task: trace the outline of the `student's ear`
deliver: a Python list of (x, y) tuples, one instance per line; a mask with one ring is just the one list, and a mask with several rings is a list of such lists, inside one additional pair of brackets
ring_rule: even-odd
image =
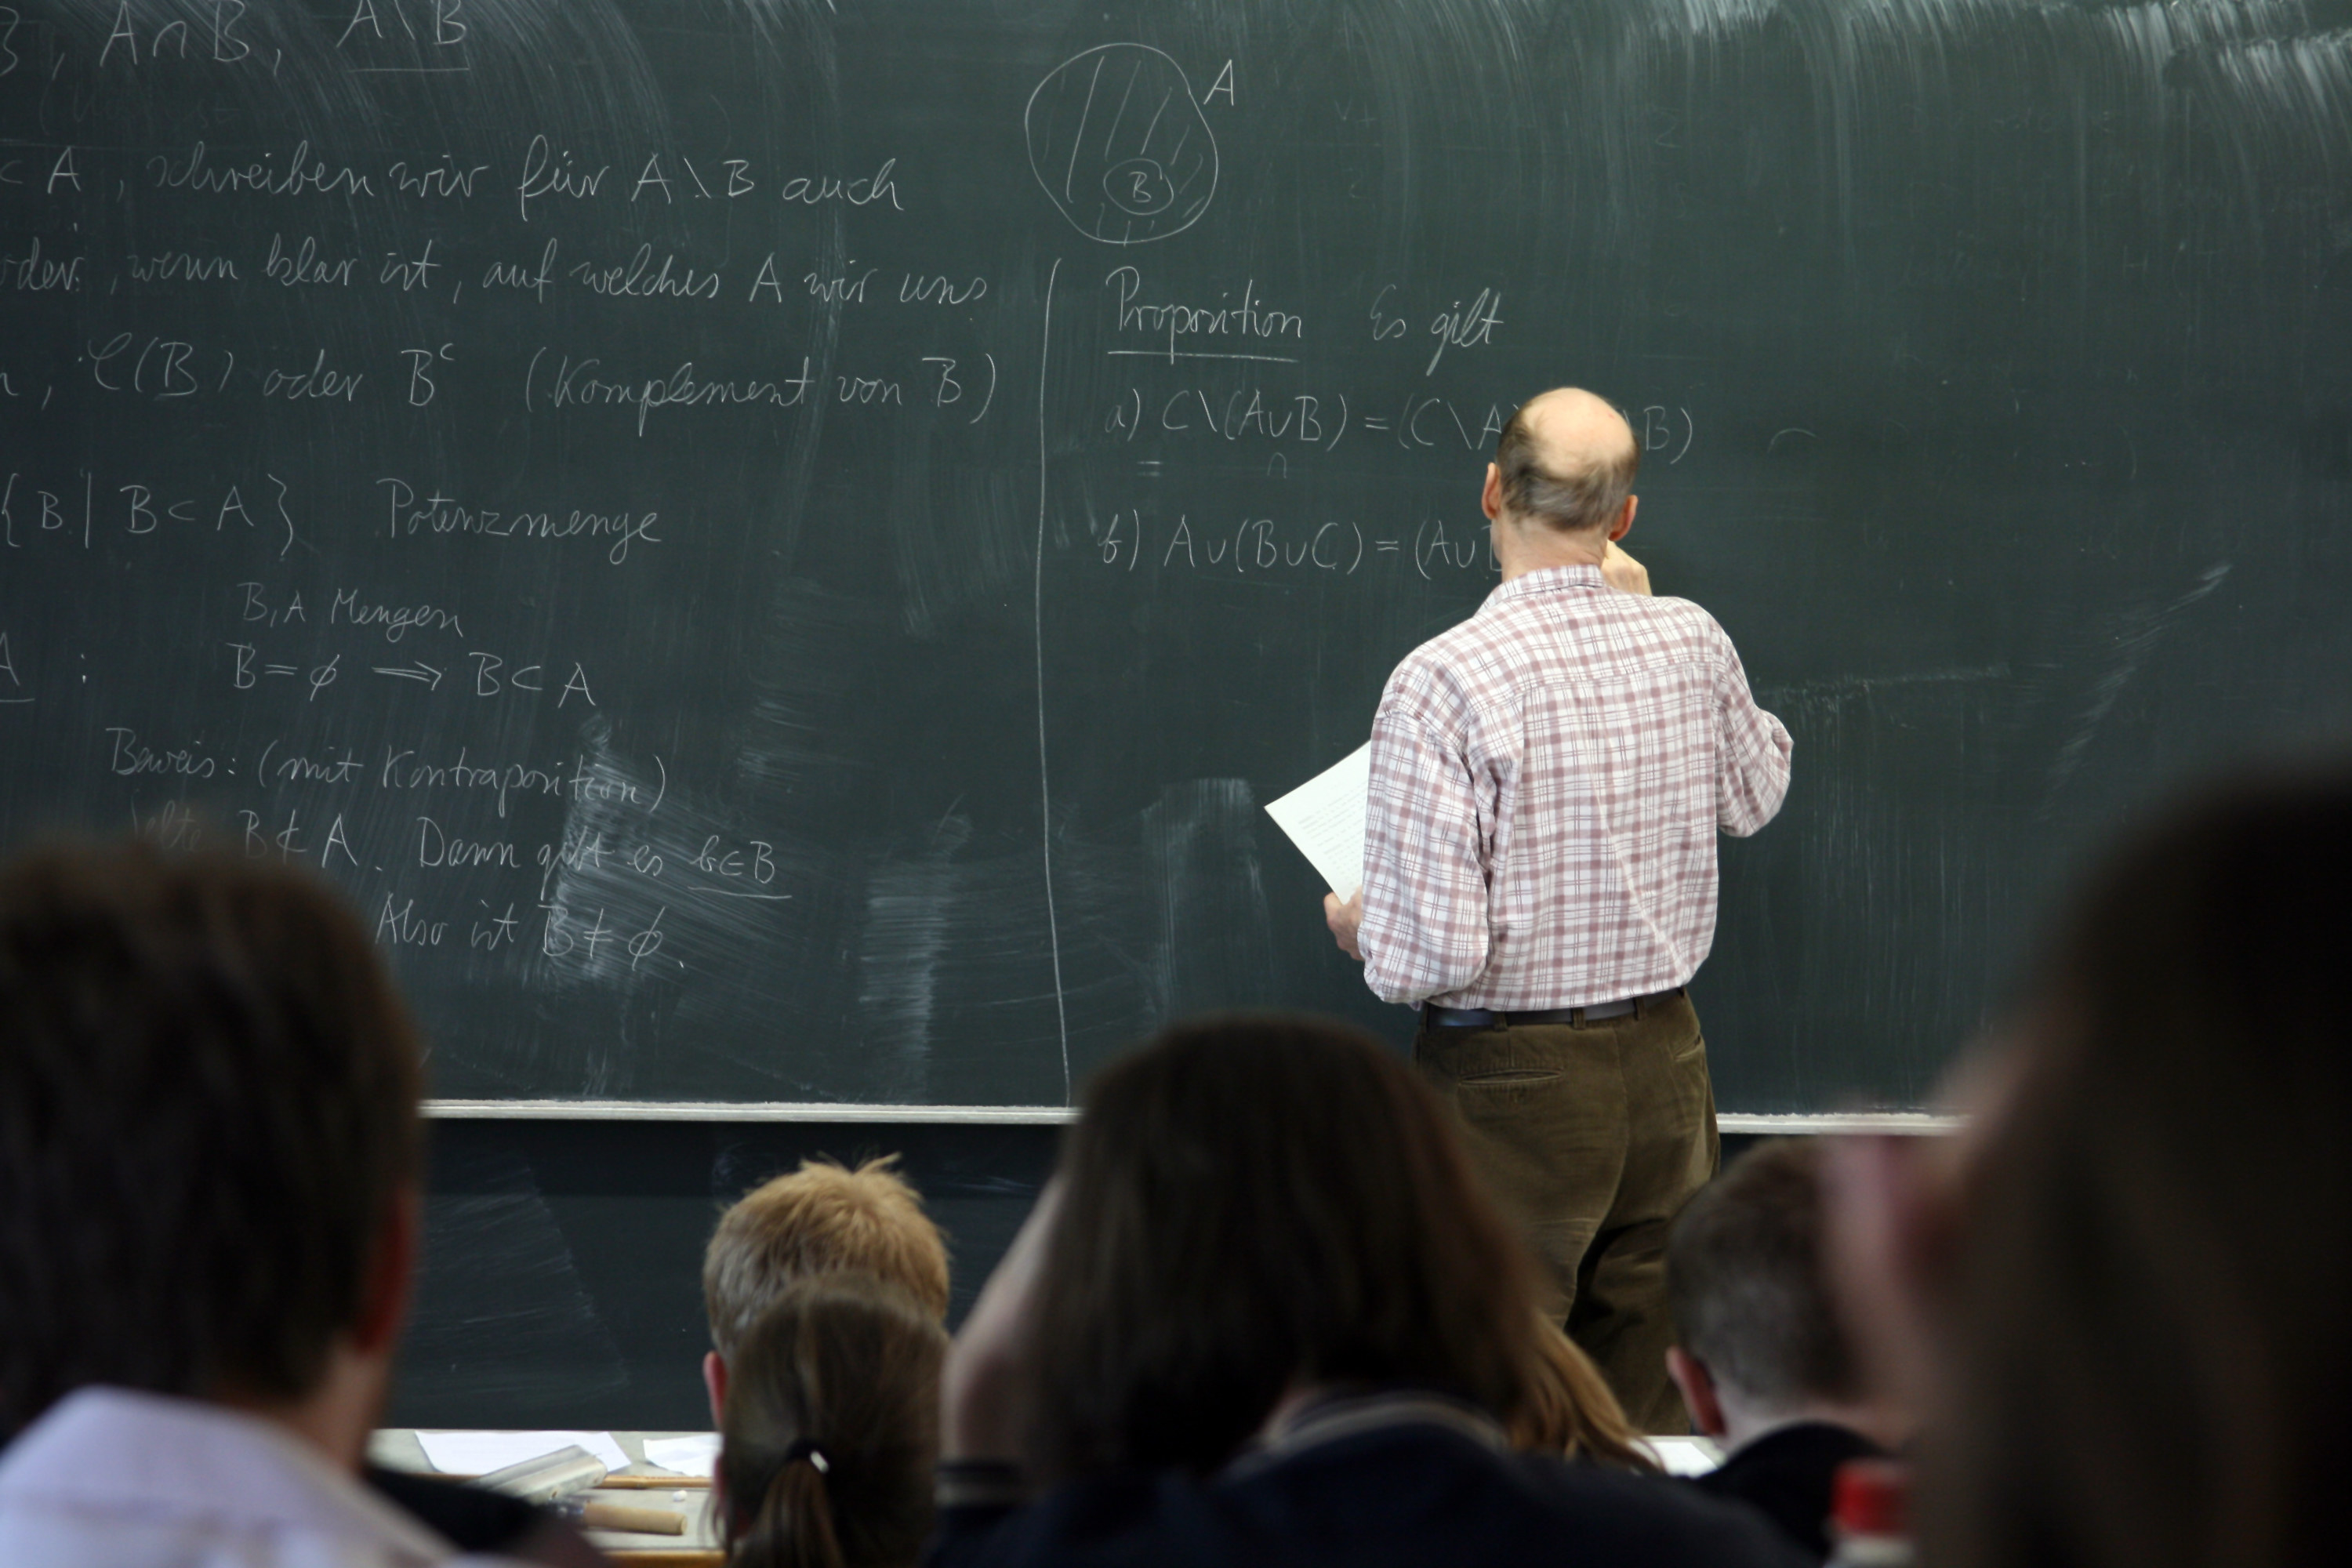
[(389, 1355), (404, 1328), (411, 1298), (421, 1233), (421, 1196), (415, 1185), (404, 1185), (394, 1194), (369, 1259), (359, 1311), (351, 1330), (351, 1348), (362, 1356)]
[(713, 1349), (706, 1354), (702, 1363), (703, 1377), (708, 1394), (713, 1431), (723, 1428), (723, 1416), (728, 1374), (727, 1365), (719, 1353)]
[(1633, 526), (1638, 505), (1638, 496), (1628, 495), (1621, 515), (1608, 535), (1609, 542), (1622, 541)]
[(1938, 1331), (1942, 1283), (1959, 1230), (1959, 1175), (1948, 1139), (1846, 1135), (1827, 1140), (1822, 1171), (1829, 1272), (1834, 1305), (1864, 1365), (1867, 1383), (1907, 1409), (1922, 1409), (1932, 1401), (1943, 1350)]
[(1498, 521), (1502, 510), (1502, 496), (1498, 466), (1491, 460), (1487, 467), (1486, 479), (1481, 496), (1482, 511), (1489, 521)]
[(1696, 1429), (1703, 1436), (1718, 1438), (1726, 1436), (1727, 1426), (1717, 1392), (1707, 1366), (1677, 1345), (1665, 1351), (1666, 1371), (1679, 1391)]

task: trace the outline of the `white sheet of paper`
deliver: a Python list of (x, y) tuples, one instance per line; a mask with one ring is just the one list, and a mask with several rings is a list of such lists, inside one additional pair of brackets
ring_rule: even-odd
[(646, 1437), (643, 1445), (648, 1464), (682, 1475), (708, 1478), (713, 1474), (720, 1440), (716, 1433), (671, 1437)]
[(483, 1475), (575, 1445), (586, 1449), (614, 1472), (626, 1468), (632, 1462), (609, 1432), (563, 1431), (419, 1431), (415, 1434), (428, 1461), (440, 1472), (462, 1475)]
[(1343, 900), (1353, 897), (1362, 884), (1364, 836), (1369, 783), (1369, 742), (1339, 763), (1265, 806), (1266, 811)]

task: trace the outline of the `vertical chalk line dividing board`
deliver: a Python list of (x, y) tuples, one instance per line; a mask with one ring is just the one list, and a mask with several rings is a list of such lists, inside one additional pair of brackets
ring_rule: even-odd
[(1498, 425), (1531, 389), (1574, 380), (1622, 403), (1645, 451), (1636, 553), (1725, 623), (1799, 749), (1789, 807), (1759, 839), (1724, 846), (1720, 931), (1696, 988), (1723, 1106), (1745, 1115), (1920, 1105), (1948, 1053), (1981, 1026), (2049, 889), (2159, 782), (2347, 716), (2352, 381), (2352, 8), (2337, 1), (1827, 0), (1236, 0), (1218, 5), (860, 0), (8, 0), (0, 5), (0, 843), (67, 826), (229, 845), (318, 869), (348, 889), (413, 994), (452, 1106), (901, 1107), (906, 1116), (1061, 1107), (1094, 1064), (1164, 1020), (1211, 1005), (1315, 1006), (1403, 1036), (1322, 933), (1312, 873), (1265, 825), (1262, 804), (1357, 746), (1395, 659), (1474, 609), (1494, 579), (1474, 498)]

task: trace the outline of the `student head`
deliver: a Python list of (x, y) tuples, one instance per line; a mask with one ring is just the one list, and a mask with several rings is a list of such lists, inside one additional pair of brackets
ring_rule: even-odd
[(834, 1273), (807, 1276), (784, 1288), (737, 1342), (720, 1426), (722, 1447), (718, 1474), (725, 1508), (730, 1568), (914, 1568), (930, 1530), (933, 1465), (938, 1452), (939, 1386), (947, 1338), (936, 1314), (898, 1288), (866, 1274)]
[(403, 1006), (362, 927), (312, 879), (267, 863), (211, 857), (172, 858), (131, 845), (45, 848), (0, 868), (0, 1443), (78, 1386), (101, 1384), (239, 1405), (281, 1420), (352, 1465), (376, 1414), (405, 1303), (417, 1226), (419, 1051)]
[(1538, 1321), (1522, 1246), (1475, 1182), (1440, 1104), (1394, 1051), (1344, 1026), (1307, 1017), (1227, 1016), (1177, 1026), (1095, 1078), (1058, 1165), (1056, 1204), (1025, 1306), (1034, 1394), (1032, 1459), (1041, 1476), (1067, 1475), (1129, 1463), (1213, 1470), (1258, 1429), (1286, 1394), (1318, 1385), (1414, 1383), (1463, 1394), (1508, 1420), (1521, 1401)]
[(949, 1307), (949, 1268), (940, 1233), (923, 1212), (919, 1194), (895, 1171), (896, 1156), (885, 1156), (849, 1169), (824, 1160), (804, 1161), (797, 1171), (775, 1177), (742, 1197), (722, 1215), (706, 1249), (702, 1280), (713, 1348), (704, 1365), (714, 1421), (719, 1417), (736, 1343), (750, 1326), (791, 1283), (814, 1274), (842, 1269), (867, 1272), (903, 1289), (936, 1320), (943, 1321)]
[(2138, 837), (2095, 876), (2044, 963), (1995, 1066), (1978, 1075), (1978, 1113), (1969, 1131), (1933, 1149), (1858, 1141), (1831, 1164), (1840, 1279), (1875, 1361), (1921, 1394), (1926, 1449), (1922, 1525), (1935, 1562), (1960, 1568), (2027, 1562), (2080, 1568), (2291, 1564), (2331, 1556), (2341, 1530), (2337, 1433), (2352, 1397), (2352, 1341), (2343, 1323), (2352, 1282), (2352, 1167), (2344, 1157), (2343, 1115), (2352, 1101), (2352, 1021), (2337, 982), (2352, 936), (2352, 775), (2338, 773), (2251, 784), (2207, 798)]
[(1866, 1400), (1858, 1366), (1831, 1300), (1821, 1236), (1822, 1221), (1817, 1143), (1808, 1138), (1767, 1142), (1737, 1160), (1686, 1205), (1671, 1228), (1666, 1256), (1668, 1301), (1680, 1343), (1668, 1352), (1668, 1368), (1699, 1431), (1738, 1445), (1767, 1427), (1799, 1419), (1833, 1420), (1881, 1436), (1887, 1422)]

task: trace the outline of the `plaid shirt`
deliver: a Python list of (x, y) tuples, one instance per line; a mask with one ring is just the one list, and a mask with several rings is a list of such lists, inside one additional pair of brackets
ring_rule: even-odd
[(1372, 729), (1360, 943), (1370, 988), (1383, 1000), (1506, 1010), (1592, 1005), (1685, 984), (1709, 952), (1717, 904), (1717, 828), (1744, 837), (1772, 818), (1787, 790), (1791, 741), (1780, 721), (1755, 706), (1740, 661), (1722, 627), (1693, 603), (1612, 591), (1594, 566), (1537, 570), (1497, 587), (1473, 617), (1408, 655), (1388, 681)]

